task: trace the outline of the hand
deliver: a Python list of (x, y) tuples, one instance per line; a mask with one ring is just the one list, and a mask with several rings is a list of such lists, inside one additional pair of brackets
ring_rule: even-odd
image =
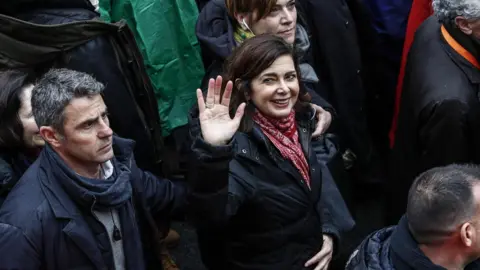
[(230, 118), (229, 109), (230, 101), (233, 85), (233, 84), (230, 80), (227, 84), (223, 96), (221, 100), (222, 77), (218, 76), (216, 80), (210, 79), (207, 93), (206, 102), (204, 102), (203, 94), (201, 90), (197, 88), (197, 96), (199, 111), (199, 118), (203, 139), (208, 143), (215, 146), (225, 145), (233, 136), (239, 127), (244, 113), (245, 103), (243, 103), (238, 107), (234, 118)]
[(325, 133), (326, 131), (329, 127), (332, 121), (332, 117), (331, 113), (325, 110), (321, 107), (317, 105), (313, 104), (311, 104), (312, 108), (314, 108), (316, 112), (317, 124), (317, 125), (316, 129), (312, 135), (312, 137), (317, 137)]
[(323, 237), (323, 245), (321, 251), (318, 253), (305, 264), (305, 267), (309, 267), (316, 264), (317, 265), (314, 270), (327, 270), (332, 259), (333, 253), (333, 241), (332, 237), (324, 234)]

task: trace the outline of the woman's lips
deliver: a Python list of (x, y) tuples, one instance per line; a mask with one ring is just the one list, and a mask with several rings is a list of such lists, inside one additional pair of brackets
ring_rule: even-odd
[(279, 32), (281, 35), (287, 35), (292, 34), (292, 33), (294, 29), (295, 28), (291, 28), (291, 29), (285, 31)]

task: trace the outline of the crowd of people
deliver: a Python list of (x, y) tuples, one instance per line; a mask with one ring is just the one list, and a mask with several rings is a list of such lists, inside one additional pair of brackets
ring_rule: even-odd
[[(173, 221), (185, 222), (195, 229), (203, 266), (197, 269), (230, 270), (279, 270), (480, 269), (480, 143), (475, 139), (480, 136), (480, 2), (476, 0), (414, 0), (411, 8), (397, 7), (404, 24), (387, 24), (381, 15), (392, 11), (373, 0), (223, 0), (195, 1), (164, 0), (162, 13), (156, 1), (18, 0), (0, 2), (0, 255), (0, 269), (181, 269), (182, 261), (175, 262), (168, 251), (182, 236), (170, 228)], [(361, 199), (374, 195), (383, 227), (373, 227), (358, 237), (351, 234), (366, 222), (357, 212)], [(165, 36), (151, 20), (179, 5), (183, 21)], [(165, 57), (155, 45), (166, 37), (171, 40), (160, 46)], [(386, 58), (386, 52), (398, 51), (398, 55)]]

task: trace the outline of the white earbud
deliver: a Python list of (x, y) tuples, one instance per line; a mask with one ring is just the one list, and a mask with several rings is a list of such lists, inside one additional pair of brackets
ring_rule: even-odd
[(245, 20), (245, 18), (243, 18), (242, 22), (246, 29), (253, 33), (253, 32), (248, 25)]

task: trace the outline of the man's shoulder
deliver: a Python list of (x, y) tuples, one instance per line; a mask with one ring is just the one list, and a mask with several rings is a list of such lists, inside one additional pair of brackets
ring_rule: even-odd
[(0, 210), (0, 222), (10, 224), (14, 226), (22, 227), (39, 218), (39, 214), (45, 212), (45, 208), (47, 205), (45, 195), (41, 187), (41, 172), (39, 162), (35, 162), (25, 173), (8, 195)]
[(389, 256), (390, 250), (390, 241), (392, 234), (395, 230), (395, 226), (382, 229), (373, 233), (366, 238), (353, 253), (347, 263), (346, 270), (378, 270), (393, 269), (393, 265), (391, 261)]

